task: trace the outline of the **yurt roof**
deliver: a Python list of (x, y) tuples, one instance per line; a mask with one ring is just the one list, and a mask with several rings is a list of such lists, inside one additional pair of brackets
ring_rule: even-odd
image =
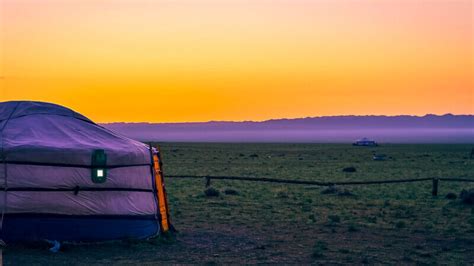
[(49, 103), (37, 102), (18, 101), (0, 103), (0, 151), (2, 156), (1, 160), (12, 163), (29, 163), (88, 166), (91, 164), (91, 154), (98, 149), (105, 150), (108, 157), (108, 165), (115, 166), (151, 164), (150, 151), (146, 145), (118, 134), (94, 123), (84, 116), (65, 107)]

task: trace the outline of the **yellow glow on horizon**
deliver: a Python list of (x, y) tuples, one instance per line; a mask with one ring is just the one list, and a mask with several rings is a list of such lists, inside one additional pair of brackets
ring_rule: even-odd
[(473, 94), (473, 10), (471, 0), (444, 1), (440, 0), (407, 0), (261, 1), (230, 0), (224, 1), (196, 0), (161, 1), (101, 0), (39, 1), (29, 0), (3, 0), (0, 4), (0, 100), (38, 100), (58, 103), (72, 108), (99, 122), (126, 121), (172, 122), (222, 120), (256, 120), (344, 114), (408, 114), (423, 115), (427, 113), (474, 113)]

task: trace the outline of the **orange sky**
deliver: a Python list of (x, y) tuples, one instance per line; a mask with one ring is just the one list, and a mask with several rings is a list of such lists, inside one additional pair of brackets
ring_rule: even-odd
[(473, 6), (471, 0), (273, 0), (148, 0), (0, 0), (0, 100), (30, 99), (59, 103), (70, 107), (99, 122), (124, 121), (168, 122), (222, 120), (261, 120), (273, 118), (352, 114), (410, 114), (443, 113), (474, 114), (473, 91)]

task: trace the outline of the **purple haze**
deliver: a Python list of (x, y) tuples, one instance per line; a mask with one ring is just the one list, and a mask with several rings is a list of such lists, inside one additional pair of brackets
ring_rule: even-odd
[(176, 142), (280, 142), (284, 143), (299, 142), (332, 143), (347, 143), (363, 137), (368, 137), (379, 142), (392, 143), (474, 143), (474, 115), (454, 115), (448, 114), (443, 116), (427, 115), (422, 117), (412, 116), (341, 116), (270, 120), (261, 122), (217, 122), (213, 121), (200, 123), (119, 123), (103, 124), (103, 126), (135, 139), (145, 141)]

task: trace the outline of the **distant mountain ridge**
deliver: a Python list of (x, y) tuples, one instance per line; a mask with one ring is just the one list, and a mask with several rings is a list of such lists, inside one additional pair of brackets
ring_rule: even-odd
[(262, 121), (219, 121), (197, 122), (163, 123), (150, 123), (146, 122), (132, 123), (122, 122), (108, 123), (102, 124), (108, 126), (129, 125), (142, 126), (191, 127), (220, 127), (265, 126), (294, 126), (327, 127), (373, 126), (377, 127), (386, 126), (421, 127), (459, 127), (463, 128), (469, 126), (474, 128), (474, 115), (454, 115), (450, 114), (440, 115), (435, 115), (429, 114), (424, 116), (411, 116), (407, 115), (391, 116), (378, 116), (374, 115), (362, 116), (354, 116), (350, 115), (344, 116), (332, 116), (312, 117), (288, 119), (273, 119)]
[(105, 127), (136, 139), (154, 141), (179, 141), (234, 142), (347, 142), (363, 136), (378, 138), (383, 141), (392, 142), (469, 142), (474, 142), (474, 115), (434, 115), (430, 114), (423, 116), (411, 116), (407, 115), (391, 116), (330, 116), (289, 119), (274, 119), (260, 122), (248, 121), (237, 122), (225, 121), (194, 122), (186, 123), (115, 123), (103, 124)]

